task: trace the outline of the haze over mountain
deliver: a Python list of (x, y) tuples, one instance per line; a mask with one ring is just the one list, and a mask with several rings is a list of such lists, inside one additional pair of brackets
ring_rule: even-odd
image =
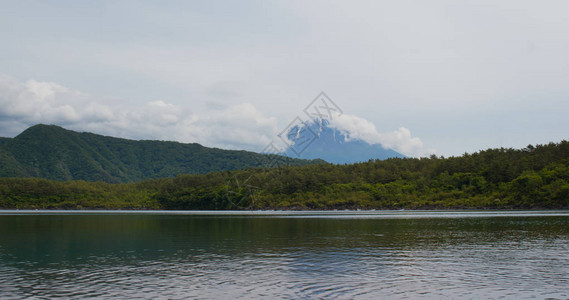
[(188, 144), (173, 142), (144, 140), (138, 141), (104, 136), (91, 133), (70, 131), (54, 125), (37, 125), (29, 128), (14, 138), (0, 138), (0, 177), (34, 177), (57, 180), (76, 180), (118, 182), (131, 182), (145, 179), (171, 177), (181, 174), (204, 174), (210, 172), (243, 169), (250, 167), (266, 166), (270, 164), (293, 165), (304, 165), (314, 163), (322, 163), (322, 161), (311, 161), (273, 155), (260, 154), (246, 151), (226, 150), (205, 147), (196, 143)]
[(342, 164), (347, 163), (363, 162), (373, 159), (402, 158), (406, 156), (394, 150), (386, 148), (379, 143), (370, 143), (360, 138), (354, 137), (349, 130), (343, 130), (336, 127), (327, 119), (316, 119), (316, 120), (300, 123), (293, 126), (285, 132), (286, 136), (281, 135), (281, 139), (289, 143), (289, 147), (284, 151), (284, 155), (291, 157), (298, 158), (311, 159), (320, 158), (332, 163)]

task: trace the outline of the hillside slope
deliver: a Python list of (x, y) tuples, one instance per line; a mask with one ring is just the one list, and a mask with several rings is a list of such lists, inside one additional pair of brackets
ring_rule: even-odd
[(137, 181), (147, 179), (173, 177), (179, 174), (203, 174), (211, 172), (242, 169), (266, 165), (270, 161), (277, 160), (284, 165), (304, 165), (323, 161), (310, 161), (277, 156), (269, 156), (246, 151), (225, 150), (205, 147), (195, 143), (191, 144), (159, 141), (137, 141), (72, 131), (53, 125), (37, 125), (29, 128), (14, 138), (2, 138), (0, 145), (0, 177), (32, 177), (56, 180), (72, 180), (103, 181), (112, 183)]

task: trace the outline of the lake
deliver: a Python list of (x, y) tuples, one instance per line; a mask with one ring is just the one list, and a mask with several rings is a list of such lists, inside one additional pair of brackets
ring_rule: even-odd
[(492, 211), (397, 211), (279, 212), (142, 212), (98, 211), (65, 212), (49, 211), (0, 211), (0, 298), (114, 298), (223, 299), (280, 298), (291, 299), (464, 298), (569, 298), (569, 211), (496, 212)]

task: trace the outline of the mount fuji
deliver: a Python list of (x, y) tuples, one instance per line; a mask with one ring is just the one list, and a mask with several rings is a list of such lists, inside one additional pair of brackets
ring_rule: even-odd
[(292, 125), (280, 134), (279, 136), (288, 146), (282, 154), (290, 157), (306, 159), (314, 159), (319, 158), (331, 163), (340, 164), (346, 164), (360, 162), (365, 162), (372, 159), (404, 158), (406, 156), (391, 149), (386, 148), (379, 144), (370, 144), (360, 139), (350, 138), (350, 133), (344, 130), (340, 130), (331, 126), (330, 121), (326, 119), (317, 119), (310, 122), (301, 122), (299, 119), (296, 125)]

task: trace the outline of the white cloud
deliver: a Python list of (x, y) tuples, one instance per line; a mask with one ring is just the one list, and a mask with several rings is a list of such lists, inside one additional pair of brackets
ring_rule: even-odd
[(67, 124), (77, 122), (83, 117), (76, 110), (86, 104), (85, 95), (75, 91), (72, 91), (56, 83), (31, 80), (21, 83), (7, 76), (0, 76), (0, 114), (7, 117), (15, 118), (23, 122), (29, 123), (46, 122), (57, 122), (61, 124)]
[(366, 119), (357, 116), (346, 114), (330, 119), (330, 125), (346, 134), (351, 139), (358, 139), (366, 142), (370, 144), (380, 144), (386, 148), (392, 149), (408, 156), (417, 157), (426, 156), (434, 153), (435, 150), (426, 148), (422, 141), (417, 137), (412, 137), (410, 130), (404, 127), (401, 127), (395, 131), (382, 133), (378, 132), (375, 125)]
[(240, 149), (247, 149), (255, 151), (259, 151), (270, 142), (276, 131), (277, 122), (275, 118), (265, 116), (251, 104), (247, 103), (243, 103), (220, 109), (210, 109), (199, 114), (194, 115), (186, 121), (183, 127), (184, 131), (179, 133), (187, 140), (195, 140), (202, 141), (207, 144), (223, 148)]
[(32, 125), (43, 123), (61, 125), (74, 130), (92, 131), (97, 133), (136, 139), (149, 139), (172, 140), (184, 142), (195, 142), (208, 146), (232, 149), (244, 149), (258, 151), (268, 144), (277, 131), (277, 122), (275, 118), (266, 116), (250, 103), (244, 103), (227, 106), (210, 107), (203, 111), (193, 112), (186, 107), (171, 104), (162, 100), (152, 101), (140, 106), (129, 106), (122, 104), (104, 104), (94, 97), (62, 86), (56, 83), (31, 80), (23, 83), (6, 76), (0, 76), (0, 122), (3, 126), (0, 130), (0, 136), (12, 136)]
[(381, 143), (384, 147), (393, 149), (401, 153), (411, 156), (418, 157), (427, 156), (435, 153), (435, 149), (426, 148), (422, 141), (417, 137), (412, 137), (410, 130), (404, 127), (400, 127), (400, 128), (392, 132), (384, 133), (380, 133)]
[[(276, 138), (276, 134), (279, 130), (276, 118), (266, 116), (253, 105), (249, 103), (243, 103), (223, 106), (219, 105), (209, 106), (200, 112), (191, 111), (189, 108), (169, 103), (162, 100), (151, 101), (141, 106), (130, 106), (122, 104), (106, 104), (94, 97), (52, 82), (44, 82), (33, 80), (21, 82), (6, 76), (0, 76), (0, 122), (3, 126), (0, 135), (13, 136), (29, 126), (40, 123), (57, 124), (71, 129), (136, 139), (174, 140), (184, 142), (196, 142), (204, 145), (228, 149), (243, 149), (259, 151)], [(412, 136), (409, 130), (403, 127), (392, 132), (382, 133), (378, 132), (374, 124), (367, 120), (353, 115), (345, 115), (332, 119), (331, 125), (342, 131), (349, 132), (350, 139), (360, 139), (372, 144), (379, 144), (410, 156), (421, 156), (431, 154), (432, 150), (426, 149), (420, 139)]]
[[(228, 105), (211, 105), (200, 111), (192, 111), (187, 107), (176, 105), (160, 100), (151, 101), (141, 106), (119, 104), (110, 104), (110, 99), (104, 99), (108, 104), (90, 95), (50, 82), (33, 81), (21, 82), (6, 76), (0, 76), (0, 121), (1, 126), (0, 136), (14, 136), (29, 126), (41, 123), (61, 125), (73, 130), (86, 131), (133, 139), (147, 139), (170, 140), (185, 142), (196, 142), (206, 146), (228, 149), (244, 149), (258, 152), (275, 139), (280, 129), (276, 118), (266, 116), (251, 103), (243, 103)], [(359, 139), (372, 144), (379, 144), (409, 156), (423, 156), (435, 152), (426, 148), (420, 139), (412, 136), (407, 128), (402, 127), (392, 132), (380, 133), (371, 121), (352, 115), (345, 114), (331, 119), (331, 126), (348, 133), (351, 139)]]

